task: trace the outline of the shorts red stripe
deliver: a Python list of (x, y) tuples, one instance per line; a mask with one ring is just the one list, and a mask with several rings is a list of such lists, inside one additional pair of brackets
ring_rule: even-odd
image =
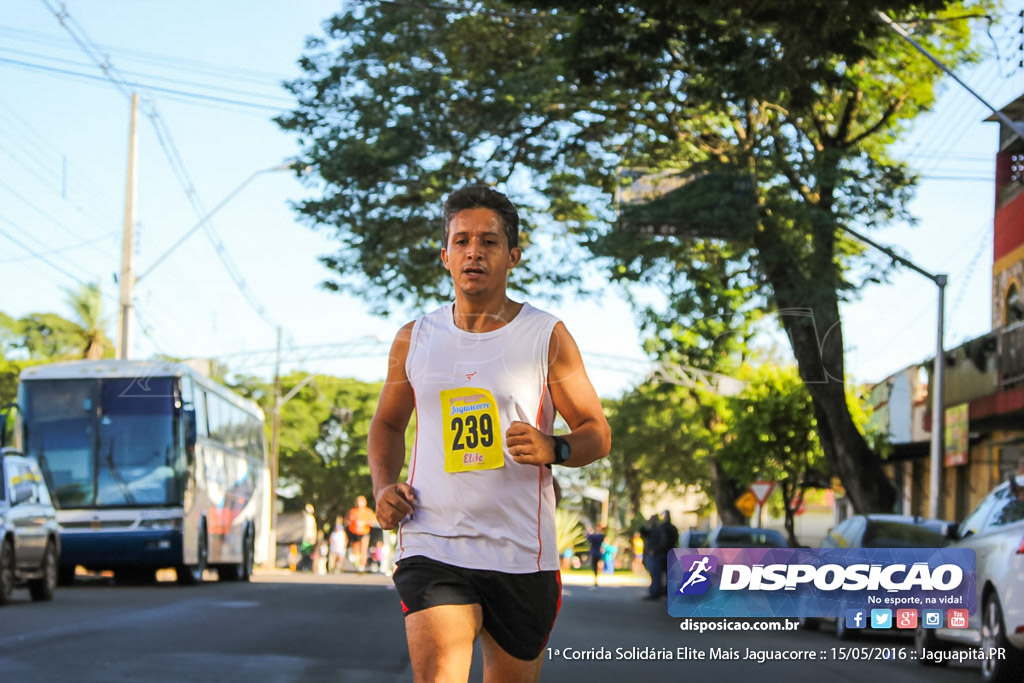
[(549, 640), (559, 613), (562, 602), (562, 588), (561, 573), (559, 569), (556, 573), (556, 577), (558, 585), (558, 598), (555, 615), (548, 633), (545, 639), (544, 646), (545, 648)]

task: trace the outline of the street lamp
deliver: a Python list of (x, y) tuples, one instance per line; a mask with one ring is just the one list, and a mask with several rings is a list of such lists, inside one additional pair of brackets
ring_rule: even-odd
[(184, 242), (199, 229), (215, 214), (254, 179), (264, 173), (288, 170), (301, 170), (304, 166), (298, 162), (287, 162), (268, 168), (255, 171), (226, 196), (191, 228), (185, 233), (168, 249), (150, 265), (148, 269), (134, 279), (135, 284), (150, 273)]
[(299, 162), (292, 161), (279, 164), (275, 166), (255, 171), (227, 195), (211, 210), (202, 217), (142, 273), (136, 277), (132, 272), (130, 239), (132, 233), (126, 226), (125, 235), (125, 246), (122, 251), (121, 286), (122, 293), (118, 335), (119, 342), (117, 357), (123, 360), (130, 358), (130, 341), (131, 312), (134, 286), (149, 274), (194, 233), (202, 227), (222, 208), (253, 180), (264, 173), (288, 170), (300, 170), (305, 167)]
[(932, 274), (892, 250), (845, 226), (838, 226), (843, 230), (851, 234), (861, 241), (881, 251), (895, 261), (908, 267), (934, 282), (938, 287), (937, 334), (937, 346), (933, 369), (932, 394), (932, 421), (930, 454), (929, 517), (938, 520), (940, 513), (940, 482), (942, 471), (942, 461), (944, 454), (944, 433), (945, 425), (944, 398), (944, 295), (948, 279), (946, 274)]

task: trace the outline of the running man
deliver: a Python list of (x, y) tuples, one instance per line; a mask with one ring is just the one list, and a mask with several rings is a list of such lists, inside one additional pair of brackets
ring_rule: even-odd
[[(378, 520), (383, 529), (399, 528), (398, 563), (394, 578), (405, 616), (407, 638), (415, 681), (467, 681), (475, 639), (481, 639), (485, 682), (539, 680), (543, 650), (560, 606), (561, 591), (554, 523), (555, 493), (550, 465), (580, 467), (607, 455), (612, 437), (598, 397), (587, 377), (577, 345), (560, 320), (527, 304), (513, 301), (506, 294), (508, 273), (520, 262), (517, 211), (505, 195), (477, 185), (454, 192), (445, 202), (442, 262), (454, 281), (455, 301), (401, 328), (391, 349), (388, 374), (369, 433), (368, 450)], [(397, 482), (405, 460), (405, 430), (414, 409), (417, 415), (417, 436), (405, 482)], [(551, 436), (556, 410), (570, 427), (570, 434)]]
[(347, 516), (349, 541), (349, 546), (353, 555), (353, 561), (358, 572), (363, 573), (367, 567), (370, 536), (372, 528), (372, 523), (375, 518), (373, 511), (368, 508), (366, 497), (359, 495), (356, 500), (356, 506), (351, 508)]

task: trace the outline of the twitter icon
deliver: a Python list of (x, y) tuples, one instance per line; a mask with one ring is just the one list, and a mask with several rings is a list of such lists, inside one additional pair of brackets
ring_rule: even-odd
[(892, 611), (889, 609), (871, 609), (871, 627), (875, 629), (892, 629)]

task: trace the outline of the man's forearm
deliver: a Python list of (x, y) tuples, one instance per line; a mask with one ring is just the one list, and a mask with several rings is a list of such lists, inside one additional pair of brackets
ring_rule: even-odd
[(582, 467), (598, 460), (608, 455), (610, 448), (610, 433), (596, 421), (590, 421), (582, 424), (569, 434), (561, 435), (570, 445), (570, 458), (562, 465), (572, 467)]
[(397, 483), (405, 460), (405, 447), (404, 434), (385, 424), (380, 424), (375, 421), (371, 423), (367, 446), (368, 452), (368, 459), (373, 485), (373, 492), (375, 499), (380, 490), (386, 486)]

